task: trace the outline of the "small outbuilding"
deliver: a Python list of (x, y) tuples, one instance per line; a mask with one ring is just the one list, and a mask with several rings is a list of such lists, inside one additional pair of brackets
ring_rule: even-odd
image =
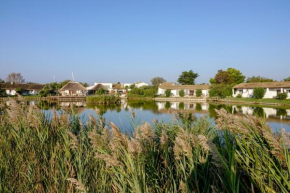
[(102, 89), (106, 91), (107, 92), (108, 92), (108, 88), (101, 84), (96, 84), (96, 85), (85, 88), (87, 89), (87, 95), (95, 95), (96, 91), (99, 91), (97, 90)]
[(60, 89), (62, 97), (63, 96), (86, 96), (86, 89), (83, 85), (78, 82), (68, 82), (67, 84)]

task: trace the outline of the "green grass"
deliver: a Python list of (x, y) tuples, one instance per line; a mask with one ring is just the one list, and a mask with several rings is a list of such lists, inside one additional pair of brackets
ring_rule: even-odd
[(290, 157), (287, 147), (290, 148), (289, 135), (283, 131), (274, 134), (263, 120), (255, 117), (244, 117), (228, 114), (224, 110), (218, 111), (217, 127), (213, 126), (209, 120), (205, 118), (196, 119), (190, 114), (182, 114), (177, 121), (166, 124), (162, 122), (155, 122), (153, 126), (148, 123), (136, 126), (134, 132), (129, 136), (123, 133), (112, 123), (106, 123), (101, 116), (97, 119), (91, 116), (89, 121), (84, 124), (73, 112), (65, 112), (59, 116), (55, 110), (51, 119), (47, 119), (42, 111), (32, 106), (22, 106), (15, 102), (10, 106), (5, 108), (5, 112), (0, 121), (0, 192), (138, 192), (249, 192), (290, 192)]

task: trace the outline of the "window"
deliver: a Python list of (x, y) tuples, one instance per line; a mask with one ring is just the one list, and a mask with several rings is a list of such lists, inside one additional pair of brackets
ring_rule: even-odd
[(243, 90), (239, 90), (239, 94), (243, 94)]
[(281, 93), (281, 90), (277, 90), (277, 95)]

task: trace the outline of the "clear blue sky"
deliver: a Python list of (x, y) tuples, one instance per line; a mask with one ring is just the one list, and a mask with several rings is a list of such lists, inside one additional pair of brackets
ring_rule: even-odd
[(53, 81), (53, 75), (59, 81), (70, 78), (73, 71), (76, 80), (90, 83), (97, 82), (125, 82), (144, 81), (149, 83), (152, 77), (160, 76), (169, 81), (176, 81), (181, 72), (191, 70), (200, 74), (196, 81), (200, 83), (206, 82), (216, 74), (217, 70), (232, 67), (239, 69), (247, 76), (258, 75), (280, 80), (290, 76), (290, 0), (187, 0), (94, 0), (90, 1), (72, 0), (49, 0), (45, 1), (35, 0), (0, 0), (0, 78), (5, 79), (10, 72), (21, 72), (27, 81), (44, 83)]

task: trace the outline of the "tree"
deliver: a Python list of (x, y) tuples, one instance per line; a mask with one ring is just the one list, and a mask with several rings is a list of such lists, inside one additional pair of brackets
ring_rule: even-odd
[(233, 83), (233, 79), (232, 78), (227, 71), (220, 70), (219, 69), (217, 73), (214, 78), (213, 80), (211, 77), (210, 82), (212, 84), (231, 84)]
[(282, 81), (286, 82), (290, 82), (290, 77), (286, 78)]
[(0, 83), (5, 83), (5, 81), (0, 78)]
[(177, 81), (178, 82), (182, 85), (194, 85), (195, 83), (195, 79), (199, 76), (198, 73), (194, 73), (191, 69), (190, 71), (187, 72), (187, 71), (182, 72), (182, 73), (179, 77)]
[(7, 76), (6, 81), (12, 83), (24, 83), (25, 81), (25, 80), (21, 74), (22, 73), (18, 73), (12, 72), (14, 73), (11, 73)]
[(103, 88), (99, 88), (95, 93), (95, 95), (103, 95), (107, 93), (107, 92), (108, 91)]
[(231, 78), (233, 83), (236, 85), (237, 84), (243, 83), (245, 81), (245, 77), (241, 72), (241, 71), (234, 68), (228, 68), (227, 71), (226, 71)]
[(161, 77), (160, 77), (155, 77), (151, 79), (151, 82), (153, 86), (158, 86), (162, 83), (167, 81), (163, 78)]
[(248, 77), (246, 82), (248, 83), (261, 82), (271, 82), (275, 81), (272, 79), (259, 76), (251, 76), (253, 77)]

